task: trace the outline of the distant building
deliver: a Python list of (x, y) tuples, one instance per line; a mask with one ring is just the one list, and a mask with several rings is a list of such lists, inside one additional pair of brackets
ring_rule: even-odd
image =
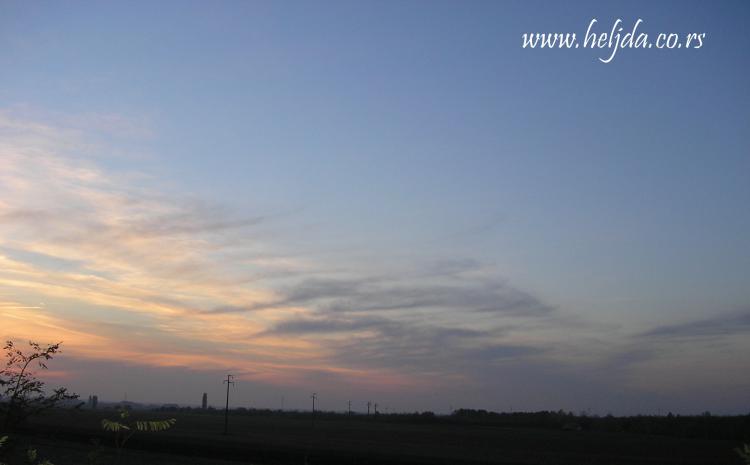
[(207, 393), (203, 393), (202, 400), (202, 409), (204, 409), (204, 411), (207, 407)]
[(92, 409), (96, 409), (98, 404), (98, 395), (93, 395), (92, 397), (92, 401), (91, 405)]

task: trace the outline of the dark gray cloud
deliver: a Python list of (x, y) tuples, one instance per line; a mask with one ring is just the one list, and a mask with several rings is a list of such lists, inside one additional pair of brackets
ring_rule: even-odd
[(731, 335), (750, 332), (750, 312), (742, 312), (721, 315), (709, 318), (679, 324), (659, 326), (640, 335), (644, 337), (659, 338), (671, 338), (692, 337), (715, 336)]
[(279, 334), (304, 334), (327, 333), (349, 332), (367, 329), (373, 329), (382, 330), (396, 323), (385, 319), (370, 318), (358, 319), (351, 319), (309, 318), (307, 319), (298, 319), (283, 321), (272, 328), (268, 333)]
[(544, 352), (545, 348), (501, 343), (503, 330), (499, 329), (480, 330), (423, 324), (394, 323), (382, 324), (374, 328), (376, 333), (370, 336), (352, 337), (342, 341), (338, 340), (329, 342), (328, 346), (334, 351), (337, 362), (354, 367), (373, 367), (395, 369), (414, 374), (425, 373), (462, 373), (470, 366), (491, 366), (496, 362), (521, 359)]
[[(303, 306), (312, 311), (309, 315), (281, 321), (263, 334), (290, 335), (314, 340), (328, 349), (333, 363), (354, 368), (381, 368), (413, 373), (459, 372), (466, 365), (505, 363), (541, 354), (546, 351), (546, 347), (514, 344), (503, 342), (511, 322), (494, 317), (530, 318), (537, 320), (550, 317), (555, 309), (527, 292), (518, 289), (501, 280), (476, 279), (462, 276), (464, 272), (480, 268), (481, 264), (474, 260), (437, 261), (427, 274), (339, 278), (316, 278), (303, 280), (280, 291), (284, 297), (270, 304), (245, 307), (226, 307), (214, 309), (213, 313), (241, 312), (289, 306)], [(425, 312), (435, 314), (434, 318), (426, 317)]]
[[(302, 281), (287, 289), (284, 293), (287, 296), (278, 305), (301, 304), (321, 299), (342, 298), (348, 298), (355, 297), (364, 292), (368, 285), (368, 281), (357, 279), (320, 279), (315, 278)], [(371, 278), (370, 283), (377, 281), (381, 278)]]
[(491, 344), (479, 348), (466, 351), (464, 355), (472, 359), (483, 363), (507, 359), (516, 359), (528, 356), (544, 353), (545, 349), (538, 347), (518, 345), (500, 344)]
[(380, 277), (337, 279), (307, 279), (280, 291), (284, 297), (273, 303), (244, 307), (234, 307), (213, 309), (208, 313), (222, 313), (260, 310), (287, 306), (304, 305), (326, 314), (334, 313), (343, 314), (367, 312), (382, 312), (415, 309), (439, 309), (520, 316), (540, 317), (550, 313), (555, 309), (529, 293), (520, 290), (502, 281), (456, 279), (450, 284), (432, 284), (395, 276), (388, 278)]
[(477, 307), (477, 312), (489, 313), (522, 314), (532, 314), (539, 315), (551, 312), (554, 308), (542, 302), (536, 297), (526, 292), (507, 286), (503, 286), (502, 297), (503, 298), (488, 302), (489, 305)]
[(279, 323), (267, 332), (279, 335), (293, 335), (315, 339), (329, 349), (335, 363), (354, 368), (377, 368), (394, 369), (411, 373), (457, 372), (466, 364), (491, 364), (501, 360), (520, 359), (542, 353), (544, 348), (497, 342), (504, 336), (504, 328), (475, 329), (442, 325), (435, 322), (412, 321), (366, 316), (359, 314), (343, 316), (333, 314), (327, 316), (291, 319)]

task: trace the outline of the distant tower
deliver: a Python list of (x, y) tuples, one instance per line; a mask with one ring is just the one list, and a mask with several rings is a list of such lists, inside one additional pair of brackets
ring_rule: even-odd
[(207, 393), (203, 393), (202, 400), (202, 409), (207, 409)]
[(97, 395), (93, 395), (92, 397), (91, 404), (92, 409), (96, 409), (98, 404), (98, 397)]

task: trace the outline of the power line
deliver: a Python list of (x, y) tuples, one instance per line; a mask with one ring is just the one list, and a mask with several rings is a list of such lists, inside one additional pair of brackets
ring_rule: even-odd
[(228, 435), (228, 429), (229, 397), (230, 384), (234, 386), (235, 382), (231, 380), (235, 377), (231, 374), (227, 374), (227, 379), (222, 382), (227, 384), (226, 403), (225, 412), (225, 416), (224, 435)]
[(310, 396), (312, 400), (312, 425), (314, 428), (315, 416), (315, 401), (317, 398), (317, 393), (314, 393)]

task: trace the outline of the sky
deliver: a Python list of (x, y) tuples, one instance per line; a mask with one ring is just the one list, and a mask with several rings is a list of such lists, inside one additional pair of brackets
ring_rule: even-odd
[[(0, 338), (64, 344), (43, 379), (104, 400), (199, 404), (203, 391), (220, 406), (226, 373), (238, 377), (231, 401), (234, 406), (280, 408), (308, 408), (312, 391), (325, 410), (365, 410), (367, 401), (379, 402), (380, 410), (448, 412), (459, 407), (501, 411), (560, 409), (598, 413), (747, 413), (750, 378), (750, 122), (748, 2), (444, 2), (440, 1), (342, 2), (1, 2), (0, 7)], [(593, 18), (603, 33), (620, 17), (627, 33), (638, 18), (645, 33), (707, 33), (701, 49), (621, 49), (610, 63), (600, 62), (607, 50), (522, 49), (522, 33), (574, 32), (582, 36)]]

